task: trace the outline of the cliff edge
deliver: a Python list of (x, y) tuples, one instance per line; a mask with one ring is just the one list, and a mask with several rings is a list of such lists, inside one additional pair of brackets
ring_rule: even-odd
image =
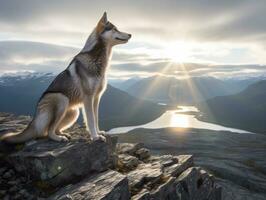
[[(60, 143), (45, 139), (31, 141), (25, 144), (13, 146), (0, 144), (1, 157), (0, 164), (0, 198), (5, 200), (12, 199), (72, 199), (79, 200), (83, 199), (98, 200), (125, 200), (129, 199), (138, 200), (209, 200), (220, 200), (222, 195), (221, 187), (216, 183), (215, 178), (203, 169), (193, 165), (193, 155), (151, 155), (149, 150), (141, 143), (117, 143), (117, 137), (107, 136), (107, 142), (99, 141), (92, 142), (87, 137), (84, 128), (76, 126), (69, 131), (72, 136), (71, 142)], [(16, 117), (10, 114), (1, 113), (0, 122), (0, 134), (3, 134), (9, 130), (21, 131), (31, 119), (23, 116)]]

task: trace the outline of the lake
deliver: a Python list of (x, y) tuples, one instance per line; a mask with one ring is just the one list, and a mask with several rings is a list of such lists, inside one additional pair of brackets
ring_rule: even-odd
[(199, 111), (196, 107), (192, 106), (178, 106), (178, 109), (174, 110), (169, 110), (165, 112), (165, 113), (158, 118), (146, 124), (135, 126), (120, 127), (111, 129), (108, 133), (113, 134), (126, 133), (130, 131), (138, 128), (155, 129), (172, 127), (181, 128), (190, 128), (205, 129), (219, 131), (227, 131), (237, 133), (252, 133), (247, 131), (223, 126), (211, 123), (201, 121), (196, 118), (195, 114), (199, 112)]

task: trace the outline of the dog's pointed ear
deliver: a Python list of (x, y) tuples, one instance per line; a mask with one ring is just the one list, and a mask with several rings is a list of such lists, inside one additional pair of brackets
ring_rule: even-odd
[(107, 13), (105, 11), (101, 19), (101, 20), (105, 25), (108, 21), (107, 16)]
[(97, 25), (96, 30), (97, 28), (97, 33), (101, 33), (104, 29), (104, 28), (108, 21), (107, 17), (107, 13), (105, 11), (104, 13)]

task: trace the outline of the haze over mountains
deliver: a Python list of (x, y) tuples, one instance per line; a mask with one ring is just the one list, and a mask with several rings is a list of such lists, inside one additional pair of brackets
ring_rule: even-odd
[(231, 79), (223, 80), (212, 77), (207, 76), (197, 77), (193, 77), (186, 79), (178, 79), (173, 77), (159, 76), (154, 76), (142, 79), (138, 79), (134, 78), (119, 83), (121, 84), (115, 83), (114, 85), (119, 88), (127, 92), (133, 96), (144, 99), (153, 100), (151, 101), (170, 104), (194, 104), (201, 101), (217, 96), (222, 96), (232, 94), (239, 92), (244, 89), (250, 84), (256, 81), (256, 79), (243, 79), (245, 80)]

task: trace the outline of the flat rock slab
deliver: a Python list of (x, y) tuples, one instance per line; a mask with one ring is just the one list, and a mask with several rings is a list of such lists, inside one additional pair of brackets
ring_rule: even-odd
[(127, 174), (129, 180), (129, 184), (132, 189), (136, 188), (140, 188), (145, 184), (149, 183), (150, 182), (155, 182), (160, 179), (160, 178), (163, 174), (162, 170), (160, 165), (156, 163), (157, 164), (153, 164), (147, 163), (149, 164), (140, 164), (137, 169), (136, 169), (132, 171)]
[(49, 198), (51, 200), (130, 200), (130, 195), (128, 187), (128, 182), (127, 177), (117, 172), (110, 170), (107, 171), (99, 174), (90, 178), (86, 179), (81, 182), (77, 184), (68, 186), (59, 190), (56, 194)]
[(50, 186), (54, 187), (64, 185), (76, 181), (78, 178), (91, 175), (94, 173), (105, 171), (111, 165), (113, 157), (112, 153), (113, 143), (111, 137), (107, 137), (107, 142), (99, 141), (92, 142), (87, 140), (81, 140), (64, 143), (56, 142), (49, 140), (40, 140), (32, 144), (28, 144), (21, 150), (8, 156), (7, 161), (18, 171), (29, 175), (32, 180), (41, 183), (38, 185)]

